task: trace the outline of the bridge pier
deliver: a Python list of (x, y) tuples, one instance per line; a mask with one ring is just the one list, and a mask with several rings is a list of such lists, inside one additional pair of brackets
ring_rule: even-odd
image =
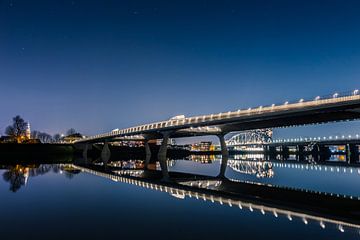
[(85, 144), (84, 147), (82, 154), (83, 157), (86, 161), (88, 157), (87, 153), (88, 155), (89, 145), (90, 144)]
[(163, 177), (162, 180), (164, 181), (168, 181), (170, 180), (167, 163), (166, 160), (167, 148), (168, 142), (171, 132), (163, 132), (162, 135), (163, 135), (163, 139), (158, 153), (158, 158), (162, 172)]
[(349, 151), (349, 153), (347, 153), (348, 158), (350, 162), (351, 163), (355, 163), (359, 162), (359, 147), (355, 144), (348, 144), (347, 151)]
[(229, 155), (229, 153), (226, 145), (225, 138), (224, 139), (225, 134), (220, 134), (216, 136), (219, 138), (221, 149), (222, 158), (221, 161), (220, 172), (218, 176), (220, 178), (225, 178), (225, 174), (227, 166)]
[(111, 154), (108, 144), (108, 142), (104, 142), (104, 145), (101, 152), (101, 159), (105, 166), (106, 166), (111, 156)]
[(148, 165), (150, 161), (151, 157), (151, 150), (149, 144), (149, 140), (146, 139), (144, 143), (145, 150), (146, 156), (145, 160), (144, 169), (148, 169)]

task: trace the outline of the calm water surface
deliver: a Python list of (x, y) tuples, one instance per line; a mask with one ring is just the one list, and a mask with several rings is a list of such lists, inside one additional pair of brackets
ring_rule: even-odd
[[(257, 209), (236, 206), (217, 201), (205, 201), (200, 197), (191, 197), (144, 187), (130, 182), (114, 181), (106, 177), (79, 170), (71, 165), (57, 164), (45, 165), (10, 165), (1, 166), (0, 173), (2, 177), (0, 183), (1, 208), (0, 233), (1, 239), (154, 239), (298, 239), (360, 239), (359, 229), (327, 223), (323, 230), (318, 221), (296, 217), (289, 218), (284, 215), (268, 212), (263, 213)], [(226, 176), (228, 179), (263, 183), (349, 195), (353, 197), (360, 197), (360, 172), (357, 166), (336, 163), (318, 164), (303, 162), (262, 161), (256, 158), (239, 159), (235, 158), (229, 160)], [(172, 160), (168, 162), (170, 171), (185, 172), (213, 176), (217, 175), (221, 161), (215, 157), (194, 157), (189, 160)], [(140, 162), (123, 164), (129, 168), (136, 167)]]

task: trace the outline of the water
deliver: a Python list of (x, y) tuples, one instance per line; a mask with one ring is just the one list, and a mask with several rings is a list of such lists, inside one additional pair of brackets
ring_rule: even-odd
[[(152, 177), (144, 177), (142, 170), (114, 170), (105, 176), (101, 166), (96, 167), (96, 171), (91, 167), (68, 164), (23, 165), (1, 166), (0, 196), (1, 200), (0, 235), (2, 239), (141, 239), (270, 239), (360, 239), (359, 230), (355, 227), (333, 222), (328, 219), (299, 211), (289, 211), (285, 208), (259, 204), (226, 195), (213, 195), (191, 187), (184, 190), (180, 187), (198, 182), (185, 180), (179, 185), (164, 183)], [(290, 161), (261, 161), (257, 158), (250, 157), (244, 160), (229, 159), (226, 177), (234, 181), (246, 181), (339, 194), (344, 194), (355, 198), (360, 196), (360, 176), (358, 166), (334, 162), (324, 164)], [(207, 158), (195, 158), (191, 160), (172, 160), (168, 162), (170, 172), (182, 172), (214, 176), (218, 174), (221, 161), (217, 157)], [(142, 161), (122, 163), (127, 168), (140, 168)], [(220, 181), (216, 179), (210, 181), (208, 188), (215, 188)]]

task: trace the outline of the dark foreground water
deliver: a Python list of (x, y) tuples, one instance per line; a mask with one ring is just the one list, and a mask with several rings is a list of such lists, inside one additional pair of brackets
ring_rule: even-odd
[[(244, 201), (220, 194), (215, 196), (190, 188), (185, 191), (176, 185), (163, 184), (159, 181), (149, 181), (140, 170), (129, 171), (121, 170), (139, 168), (143, 165), (141, 161), (119, 162), (109, 164), (119, 168), (103, 174), (99, 165), (96, 171), (86, 167), (69, 164), (37, 165), (1, 165), (0, 196), (1, 207), (0, 218), (0, 239), (360, 239), (360, 233), (355, 220), (338, 221), (332, 217), (322, 216), (307, 212), (302, 212), (301, 208), (296, 211)], [(290, 161), (262, 161), (262, 156), (249, 156), (248, 158), (238, 157), (229, 160), (226, 176), (232, 182), (242, 181), (264, 183), (280, 187), (285, 186), (297, 189), (306, 189), (342, 195), (357, 199), (360, 195), (360, 168), (356, 165), (351, 165), (334, 161), (321, 164), (317, 163)], [(170, 171), (182, 172), (212, 176), (217, 176), (221, 161), (215, 157), (194, 157), (190, 160), (172, 160), (168, 162)], [(210, 181), (204, 181), (207, 189), (216, 188), (219, 181), (215, 179)], [(184, 181), (180, 184), (185, 186), (196, 185), (199, 181)], [(143, 180), (135, 180), (140, 176)], [(158, 164), (151, 167), (159, 168)]]

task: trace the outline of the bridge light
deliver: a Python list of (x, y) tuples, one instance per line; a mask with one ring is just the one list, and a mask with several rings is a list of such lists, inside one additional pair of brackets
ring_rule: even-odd
[(275, 106), (275, 104), (272, 104), (271, 107), (274, 108)]
[(357, 89), (353, 91), (353, 95), (358, 95), (359, 94), (359, 90)]
[(304, 99), (300, 99), (299, 102), (300, 103), (304, 102)]
[(320, 98), (320, 96), (317, 96), (315, 99), (315, 101), (319, 100)]
[(339, 94), (338, 93), (334, 93), (333, 96), (333, 98), (337, 98)]
[(338, 228), (340, 232), (344, 232), (345, 231), (342, 225), (339, 225)]
[(288, 105), (289, 102), (287, 100), (284, 104), (284, 105)]

